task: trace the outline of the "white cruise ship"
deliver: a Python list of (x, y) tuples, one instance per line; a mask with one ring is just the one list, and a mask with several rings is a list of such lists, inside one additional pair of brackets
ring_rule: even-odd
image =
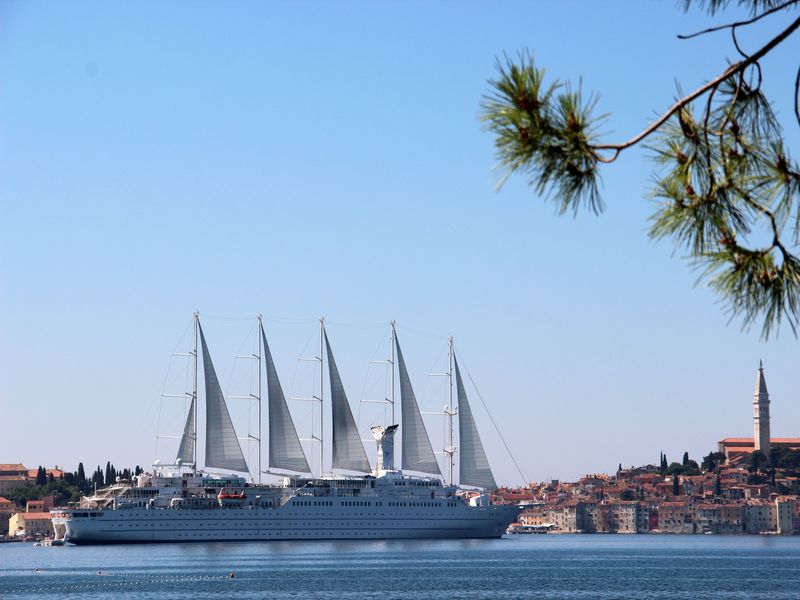
[[(205, 468), (245, 473), (249, 472), (214, 369), (198, 315), (194, 318), (194, 384), (183, 433), (174, 466), (154, 465), (154, 472), (137, 475), (132, 481), (121, 481), (81, 500), (80, 508), (58, 508), (51, 511), (56, 537), (75, 544), (322, 539), (494, 538), (502, 536), (521, 508), (491, 503), (489, 493), (496, 485), (471, 412), (451, 340), (448, 376), (455, 381), (457, 405), (451, 399), (446, 411), (451, 420), (449, 446), (444, 451), (449, 460), (450, 484), (445, 484), (415, 398), (395, 331), (392, 323), (392, 371), (396, 365), (400, 386), (401, 423), (371, 428), (378, 447), (376, 468), (372, 470), (358, 432), (322, 321), (320, 325), (320, 363), (327, 356), (332, 424), (331, 465), (335, 475), (314, 477), (294, 426), (260, 320), (258, 362), (266, 367), (268, 401), (269, 473), (291, 472), (274, 485), (248, 484), (243, 476), (213, 475), (197, 470), (197, 376), (200, 351), (202, 355), (206, 416)], [(394, 434), (401, 429), (402, 466), (394, 468)], [(458, 415), (459, 447), (452, 445), (452, 418)], [(458, 452), (460, 485), (452, 484), (454, 456)]]

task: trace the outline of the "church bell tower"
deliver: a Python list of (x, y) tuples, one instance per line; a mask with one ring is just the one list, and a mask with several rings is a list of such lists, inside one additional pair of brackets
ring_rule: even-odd
[(763, 363), (760, 362), (755, 388), (753, 404), (754, 414), (754, 442), (756, 451), (761, 451), (765, 456), (769, 456), (770, 448), (770, 435), (769, 396), (764, 375)]

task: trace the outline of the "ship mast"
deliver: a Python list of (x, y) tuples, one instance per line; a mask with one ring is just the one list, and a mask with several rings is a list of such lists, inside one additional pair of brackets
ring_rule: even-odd
[[(396, 321), (392, 320), (390, 323), (390, 352), (388, 360), (371, 360), (369, 364), (376, 364), (387, 365), (391, 367), (390, 373), (391, 379), (391, 393), (390, 398), (385, 398), (385, 391), (383, 400), (361, 400), (364, 402), (369, 402), (387, 404), (391, 404), (391, 419), (386, 426), (391, 425), (396, 423), (395, 416), (395, 380), (396, 376), (395, 372), (396, 356)], [(384, 407), (384, 420), (386, 417), (386, 412)]]
[(395, 342), (396, 334), (396, 320), (391, 320), (391, 338), (390, 340), (391, 352), (391, 419), (390, 424), (396, 424), (395, 415), (395, 380), (396, 346)]
[(319, 454), (320, 458), (320, 478), (324, 473), (324, 422), (324, 366), (323, 361), (325, 328), (324, 327), (324, 316), (319, 319), (320, 326), (319, 353), (318, 357), (320, 368), (320, 392), (319, 396), (320, 416)]
[(194, 437), (193, 450), (193, 463), (192, 467), (193, 475), (197, 475), (197, 417), (198, 409), (197, 405), (198, 393), (198, 337), (199, 313), (196, 309), (194, 313), (193, 326), (193, 348), (192, 352), (193, 362), (192, 397), (191, 401), (194, 408), (194, 422), (193, 426), (194, 430), (193, 437)]
[(258, 484), (261, 485), (262, 467), (262, 379), (262, 368), (261, 361), (263, 352), (262, 343), (263, 331), (262, 316), (260, 313), (257, 318), (258, 324), (258, 350), (257, 359), (258, 365), (257, 369), (258, 419)]
[(456, 414), (453, 404), (453, 336), (448, 337), (448, 369), (447, 373), (449, 385), (448, 398), (448, 404), (444, 411), (448, 418), (448, 445), (444, 451), (449, 459), (449, 474), (448, 481), (449, 485), (454, 485), (454, 457), (456, 450), (454, 443), (454, 417)]

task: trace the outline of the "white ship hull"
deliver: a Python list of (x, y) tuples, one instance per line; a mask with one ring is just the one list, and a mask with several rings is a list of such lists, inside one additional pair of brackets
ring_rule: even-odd
[(182, 509), (138, 509), (89, 511), (81, 510), (69, 511), (53, 519), (56, 530), (63, 528), (65, 540), (74, 544), (140, 543), (218, 541), (282, 540), (426, 539), (498, 538), (502, 536), (508, 526), (517, 516), (519, 508), (512, 506), (471, 507), (460, 501), (429, 503), (435, 506), (413, 506), (401, 507), (344, 505), (338, 502), (333, 506), (286, 506), (278, 509), (257, 507), (198, 510)]

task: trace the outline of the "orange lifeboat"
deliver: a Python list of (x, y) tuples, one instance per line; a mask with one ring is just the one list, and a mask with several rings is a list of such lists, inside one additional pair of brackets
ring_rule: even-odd
[(218, 494), (218, 500), (239, 501), (243, 500), (247, 497), (245, 490), (229, 490), (223, 487)]

